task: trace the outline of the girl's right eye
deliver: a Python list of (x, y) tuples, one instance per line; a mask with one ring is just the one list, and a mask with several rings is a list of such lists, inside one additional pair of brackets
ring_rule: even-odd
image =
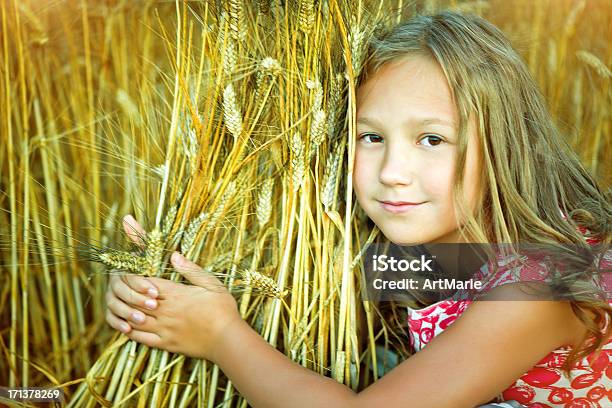
[[(366, 140), (367, 143), (376, 143), (376, 141), (382, 141), (382, 137), (373, 133), (365, 133), (361, 135), (360, 134), (359, 140)], [(374, 140), (370, 139), (370, 141), (367, 141), (368, 136), (370, 138), (373, 138)]]

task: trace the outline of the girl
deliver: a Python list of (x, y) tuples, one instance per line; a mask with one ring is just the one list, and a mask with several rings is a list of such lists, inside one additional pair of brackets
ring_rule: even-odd
[[(418, 16), (373, 41), (357, 93), (357, 142), (354, 167), (354, 190), (360, 206), (388, 239), (396, 244), (458, 243), (506, 243), (571, 244), (579, 246), (610, 242), (610, 203), (560, 137), (524, 64), (499, 29), (479, 17), (447, 12), (432, 16)], [(531, 407), (562, 406), (609, 406), (612, 395), (611, 325), (607, 324), (612, 314), (608, 300), (536, 301), (521, 289), (522, 283), (505, 275), (486, 295), (492, 298), (511, 295), (516, 301), (442, 301), (419, 310), (409, 309), (410, 343), (416, 353), (359, 394), (343, 385), (303, 368), (266, 343), (239, 315), (235, 301), (216, 278), (199, 273), (199, 267), (175, 252), (170, 261), (194, 286), (132, 275), (112, 276), (107, 296), (108, 305), (107, 322), (130, 338), (147, 345), (215, 362), (254, 407), (472, 407), (498, 399), (515, 400)], [(126, 233), (136, 240), (133, 230), (144, 232), (130, 215), (123, 220)]]

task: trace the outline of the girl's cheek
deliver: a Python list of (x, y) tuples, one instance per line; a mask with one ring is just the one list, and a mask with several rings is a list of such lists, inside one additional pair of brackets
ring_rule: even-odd
[(362, 167), (358, 165), (357, 161), (355, 161), (354, 166), (354, 171), (352, 181), (352, 186), (358, 198), (359, 198), (359, 192), (361, 191), (361, 187), (363, 183), (362, 176)]
[(431, 163), (427, 166), (425, 168), (421, 177), (423, 189), (433, 194), (451, 199), (452, 189), (454, 178), (454, 170), (450, 159), (447, 161), (438, 161), (435, 163)]

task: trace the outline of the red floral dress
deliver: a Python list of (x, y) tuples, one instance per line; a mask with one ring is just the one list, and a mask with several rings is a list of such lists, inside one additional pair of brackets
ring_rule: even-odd
[[(514, 400), (530, 408), (557, 407), (571, 408), (594, 407), (612, 407), (612, 339), (610, 339), (598, 355), (593, 353), (575, 364), (571, 372), (571, 379), (567, 378), (561, 368), (567, 356), (571, 350), (571, 346), (565, 346), (552, 351), (499, 395), (496, 401)], [(445, 300), (421, 309), (408, 308), (408, 318), (411, 350), (415, 352), (419, 351), (457, 319), (468, 307), (472, 300)], [(511, 261), (501, 265), (494, 280), (487, 281), (485, 288), (518, 281), (519, 277), (523, 278), (537, 276), (539, 268), (544, 266), (535, 262), (525, 265), (517, 271)], [(600, 266), (607, 268), (612, 267), (612, 251), (608, 251), (600, 262)], [(475, 278), (487, 276), (489, 264), (482, 267)], [(608, 292), (612, 289), (612, 282), (603, 281), (603, 285)], [(597, 241), (586, 239), (591, 244)]]

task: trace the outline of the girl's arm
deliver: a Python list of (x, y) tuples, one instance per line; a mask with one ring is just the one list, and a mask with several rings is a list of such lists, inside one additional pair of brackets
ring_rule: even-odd
[[(357, 394), (347, 387), (300, 366), (269, 345), (243, 321), (237, 322), (223, 333), (213, 359), (252, 405), (256, 407), (396, 407), (472, 407), (490, 401), (556, 347), (574, 342), (574, 335), (580, 327), (567, 303), (548, 301), (480, 301), (472, 304), (457, 320), (419, 352), (412, 356), (368, 388)], [(509, 287), (499, 287), (497, 292), (513, 290)]]
[[(472, 407), (490, 401), (520, 377), (551, 351), (563, 345), (576, 343), (577, 337), (583, 334), (582, 324), (574, 315), (568, 302), (521, 300), (512, 301), (493, 300), (473, 302), (460, 317), (442, 333), (431, 340), (429, 344), (378, 381), (359, 394), (360, 406), (371, 406), (378, 400), (383, 406), (396, 407), (411, 403), (421, 407)], [(492, 290), (490, 295), (507, 299), (509, 294), (521, 295), (519, 284), (508, 284)]]
[[(573, 345), (586, 332), (581, 322), (574, 315), (568, 302), (531, 300), (519, 284), (507, 284), (494, 289), (487, 296), (491, 298), (522, 300), (495, 300), (474, 302), (442, 333), (430, 341), (427, 346), (360, 393), (355, 393), (344, 385), (300, 366), (272, 347), (241, 318), (234, 299), (212, 275), (203, 274), (198, 266), (175, 253), (171, 259), (175, 269), (194, 284), (185, 285), (162, 279), (130, 276), (126, 281), (114, 276), (107, 296), (111, 326), (120, 329), (119, 324), (129, 324), (126, 333), (132, 339), (150, 346), (216, 362), (245, 398), (255, 407), (398, 407), (472, 407), (490, 401), (551, 351), (562, 345)], [(152, 311), (143, 304), (149, 295), (157, 299)], [(147, 316), (139, 323), (133, 319), (133, 312)], [(157, 293), (145, 295), (155, 285)]]
[(234, 385), (253, 407), (336, 407), (341, 408), (355, 407), (357, 395), (348, 387), (330, 378), (325, 377), (294, 362), (269, 344), (243, 320), (236, 320), (221, 336), (218, 349), (212, 359), (231, 380)]
[[(584, 330), (567, 302), (526, 300), (506, 301), (479, 301), (472, 303), (462, 315), (442, 333), (430, 341), (427, 346), (360, 393), (355, 393), (344, 385), (300, 366), (272, 347), (240, 317), (230, 295), (210, 288), (213, 278), (190, 274), (175, 262), (176, 269), (201, 287), (179, 284), (161, 279), (149, 279), (159, 289), (158, 308), (147, 312), (145, 323), (130, 323), (134, 327), (127, 335), (132, 339), (150, 346), (215, 361), (236, 387), (254, 407), (394, 407), (471, 407), (488, 402), (536, 364), (543, 357), (558, 346), (575, 343)], [(507, 299), (510, 292), (527, 297), (514, 283), (493, 289), (489, 295)]]

